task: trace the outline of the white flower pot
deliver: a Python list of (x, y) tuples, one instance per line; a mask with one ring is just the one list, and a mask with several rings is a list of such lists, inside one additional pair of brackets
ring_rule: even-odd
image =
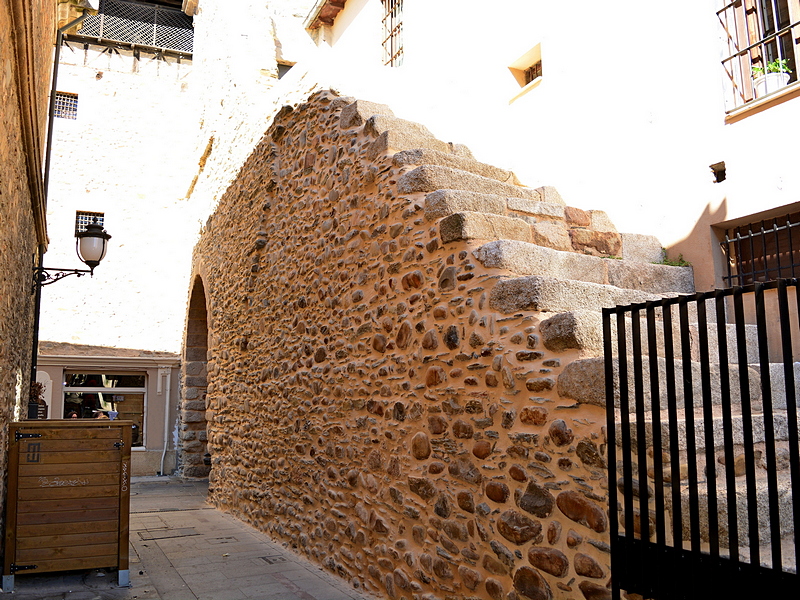
[(756, 99), (771, 93), (777, 91), (789, 83), (790, 73), (775, 72), (762, 75), (754, 79), (754, 87)]

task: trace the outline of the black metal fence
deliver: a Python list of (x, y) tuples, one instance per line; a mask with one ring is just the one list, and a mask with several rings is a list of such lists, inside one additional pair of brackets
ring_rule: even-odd
[(655, 599), (795, 597), (800, 586), (798, 567), (800, 540), (794, 533), (800, 523), (800, 467), (797, 400), (800, 375), (800, 297), (797, 278), (776, 281), (603, 310), (606, 379), (612, 590), (614, 600), (624, 590)]

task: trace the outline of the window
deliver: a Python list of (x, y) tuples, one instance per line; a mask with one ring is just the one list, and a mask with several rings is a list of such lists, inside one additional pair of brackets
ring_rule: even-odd
[(722, 61), (727, 85), (726, 109), (730, 111), (772, 93), (797, 80), (797, 41), (800, 36), (800, 0), (724, 0), (724, 5), (717, 13), (725, 38), (727, 57)]
[(78, 94), (67, 93), (63, 92), (56, 92), (55, 98), (54, 115), (56, 117), (73, 120), (77, 119), (78, 98)]
[(511, 100), (512, 103), (516, 100), (536, 87), (541, 83), (543, 71), (542, 51), (541, 44), (537, 44), (514, 61), (507, 67), (521, 89)]
[(746, 285), (758, 282), (765, 282), (800, 275), (800, 212), (793, 212), (784, 215), (726, 229), (723, 246), (728, 259), (728, 274), (722, 278), (729, 285)]
[(77, 237), (79, 233), (86, 231), (86, 226), (95, 222), (103, 228), (104, 222), (104, 213), (98, 212), (80, 211), (76, 211), (75, 230), (75, 237)]
[(403, 30), (402, 18), (403, 4), (403, 0), (382, 0), (384, 9), (383, 26), (383, 59), (384, 65), (395, 67), (401, 66), (403, 62), (403, 57), (404, 53), (402, 36)]
[(133, 447), (144, 446), (144, 415), (146, 391), (146, 375), (139, 373), (117, 373), (71, 372), (64, 372), (64, 418), (116, 418), (133, 421)]

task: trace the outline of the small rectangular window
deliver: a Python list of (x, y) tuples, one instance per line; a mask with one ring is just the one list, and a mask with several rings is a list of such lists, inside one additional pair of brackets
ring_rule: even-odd
[(388, 66), (397, 67), (402, 65), (404, 53), (403, 42), (403, 0), (382, 0), (384, 9), (383, 24), (383, 63)]
[(67, 93), (63, 92), (56, 92), (55, 99), (54, 116), (61, 118), (74, 120), (77, 119), (78, 99), (78, 94)]
[(86, 226), (95, 222), (102, 227), (104, 224), (104, 213), (100, 212), (80, 211), (76, 211), (75, 228), (75, 238), (80, 233), (86, 231)]

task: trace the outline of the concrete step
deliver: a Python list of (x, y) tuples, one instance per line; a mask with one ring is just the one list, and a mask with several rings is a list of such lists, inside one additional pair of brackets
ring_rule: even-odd
[(538, 190), (502, 182), (458, 169), (436, 165), (422, 165), (405, 173), (398, 179), (397, 186), (398, 191), (403, 194), (418, 193), (427, 193), (442, 189), (450, 189), (519, 198), (539, 202), (543, 200), (542, 195)]
[(419, 165), (435, 165), (448, 167), (461, 170), (492, 179), (497, 181), (514, 185), (521, 185), (515, 174), (509, 171), (480, 162), (473, 159), (439, 151), (424, 148), (418, 149), (405, 150), (395, 154), (392, 160), (396, 166)]
[(474, 252), (475, 256), (485, 267), (503, 269), (519, 275), (536, 275), (566, 280), (612, 285), (619, 288), (642, 291), (652, 294), (677, 293), (689, 294), (695, 292), (692, 267), (677, 267), (622, 260), (606, 259), (585, 254), (555, 250), (519, 240), (500, 239), (483, 245)]

